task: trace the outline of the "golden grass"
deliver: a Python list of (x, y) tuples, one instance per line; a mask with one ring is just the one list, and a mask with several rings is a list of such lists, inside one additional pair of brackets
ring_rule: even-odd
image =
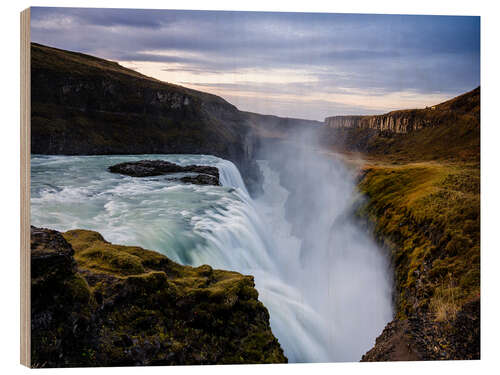
[[(403, 317), (421, 309), (434, 311), (439, 320), (451, 315), (469, 298), (479, 293), (480, 229), (479, 169), (475, 163), (452, 164), (448, 163), (425, 162), (400, 165), (379, 164), (366, 167), (359, 188), (368, 198), (359, 211), (360, 216), (369, 217), (375, 224), (375, 235), (391, 249), (391, 254), (395, 269), (395, 277), (399, 298), (397, 311), (399, 316)], [(454, 289), (443, 288), (443, 278), (453, 277)]]
[(458, 291), (455, 283), (449, 274), (446, 279), (442, 281), (441, 285), (435, 288), (435, 292), (430, 302), (430, 310), (434, 315), (437, 322), (448, 322), (454, 320), (460, 308), (460, 303), (458, 299), (459, 291)]

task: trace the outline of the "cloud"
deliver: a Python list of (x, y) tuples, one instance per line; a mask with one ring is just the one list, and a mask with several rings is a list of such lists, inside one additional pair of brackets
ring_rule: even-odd
[[(362, 112), (369, 109), (380, 110), (408, 103), (397, 97), (397, 93), (411, 92), (421, 96), (420, 102), (437, 94), (441, 97), (450, 97), (479, 86), (480, 71), (479, 50), (479, 17), (331, 14), (192, 11), (72, 8), (32, 8), (32, 40), (60, 48), (79, 51), (118, 61), (143, 73), (174, 82), (202, 86), (212, 92), (231, 94), (231, 98), (238, 98), (238, 105), (257, 110), (264, 106), (258, 102), (282, 96), (284, 91), (301, 93), (312, 91), (319, 96), (329, 97), (341, 91), (363, 93), (359, 98), (365, 102), (329, 106), (330, 101), (301, 102), (304, 109), (301, 117), (320, 118), (319, 113), (337, 114)], [(375, 107), (366, 105), (366, 97), (378, 97), (396, 101)], [(281, 108), (278, 102), (272, 110), (300, 112), (289, 100), (282, 99)], [(281, 85), (276, 82), (278, 78), (287, 81)], [(223, 79), (218, 87), (215, 79)], [(287, 79), (279, 75), (286, 71)]]

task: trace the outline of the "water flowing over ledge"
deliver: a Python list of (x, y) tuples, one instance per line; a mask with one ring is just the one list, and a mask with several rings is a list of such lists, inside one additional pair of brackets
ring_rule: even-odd
[[(32, 224), (64, 231), (76, 228), (96, 230), (112, 242), (154, 249), (183, 264), (196, 265), (208, 264), (214, 267), (254, 275), (259, 298), (270, 311), (272, 329), (291, 362), (357, 361), (374, 343), (375, 338), (392, 317), (391, 290), (387, 261), (372, 240), (346, 216), (355, 193), (353, 179), (338, 161), (314, 160), (314, 169), (306, 164), (296, 170), (300, 172), (300, 179), (294, 180), (298, 187), (292, 194), (280, 184), (282, 177), (267, 160), (259, 163), (264, 175), (264, 194), (256, 200), (251, 200), (237, 167), (230, 161), (206, 155), (66, 156), (33, 156), (32, 161)], [(195, 164), (217, 166), (223, 187), (182, 184), (165, 176), (142, 178), (114, 175), (106, 171), (107, 166), (124, 161), (134, 161), (143, 159), (162, 159), (182, 165)], [(311, 195), (318, 204), (310, 205)], [(301, 223), (303, 230), (294, 230)]]

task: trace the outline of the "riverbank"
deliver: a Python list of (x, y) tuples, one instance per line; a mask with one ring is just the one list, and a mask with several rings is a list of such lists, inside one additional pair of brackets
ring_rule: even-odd
[(359, 186), (360, 192), (367, 198), (356, 213), (369, 222), (375, 237), (388, 251), (394, 268), (396, 316), (379, 338), (374, 348), (364, 356), (362, 360), (463, 359), (479, 359), (480, 297), (480, 198), (479, 194), (480, 174), (479, 166), (475, 163), (422, 162), (395, 165), (369, 162), (361, 168)]

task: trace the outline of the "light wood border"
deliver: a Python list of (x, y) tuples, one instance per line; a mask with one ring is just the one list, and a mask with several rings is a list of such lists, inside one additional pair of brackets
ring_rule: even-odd
[(31, 307), (30, 294), (31, 278), (30, 267), (31, 263), (30, 238), (30, 150), (31, 100), (31, 65), (30, 10), (29, 8), (21, 12), (21, 40), (20, 45), (21, 67), (20, 71), (21, 87), (20, 94), (21, 98), (20, 129), (20, 168), (21, 172), (20, 179), (21, 224), (20, 250), (21, 268), (20, 272), (21, 284), (21, 304), (20, 329), (21, 333), (20, 346), (20, 363), (31, 368)]

